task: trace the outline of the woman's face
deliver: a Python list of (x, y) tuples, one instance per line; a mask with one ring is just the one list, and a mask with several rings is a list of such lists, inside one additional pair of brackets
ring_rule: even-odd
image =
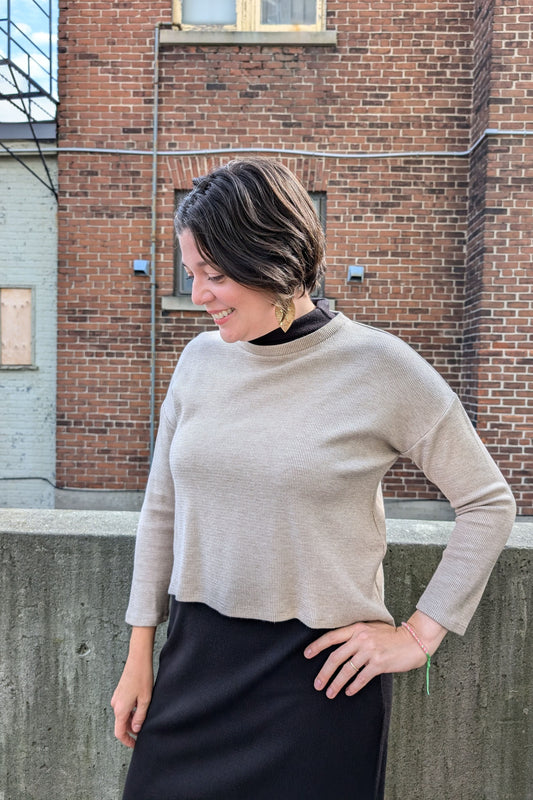
[(219, 328), (221, 336), (225, 342), (250, 341), (278, 328), (273, 302), (266, 293), (243, 286), (222, 273), (213, 265), (206, 263), (196, 246), (194, 239), (189, 230), (184, 230), (179, 237), (183, 266), (189, 276), (193, 278), (192, 300), (195, 305), (203, 305)]

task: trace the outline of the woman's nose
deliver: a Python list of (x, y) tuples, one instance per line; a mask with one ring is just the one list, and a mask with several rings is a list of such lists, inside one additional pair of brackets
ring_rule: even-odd
[(198, 278), (194, 278), (193, 281), (191, 293), (191, 300), (196, 305), (204, 305), (208, 302), (213, 299), (213, 294), (209, 286), (206, 281)]

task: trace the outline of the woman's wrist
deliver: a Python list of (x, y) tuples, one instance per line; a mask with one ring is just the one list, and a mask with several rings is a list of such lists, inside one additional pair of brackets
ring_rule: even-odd
[(407, 621), (409, 625), (423, 643), (430, 655), (433, 655), (438, 648), (448, 631), (444, 627), (427, 615), (417, 609)]
[(410, 639), (413, 644), (419, 649), (420, 655), (424, 657), (426, 666), (426, 691), (429, 696), (430, 692), (430, 677), (431, 657), (437, 649), (447, 632), (445, 628), (434, 620), (418, 610), (410, 617), (408, 622), (402, 622), (399, 630), (403, 630)]
[(131, 631), (128, 658), (134, 660), (141, 660), (149, 658), (151, 663), (153, 653), (156, 627), (134, 626)]

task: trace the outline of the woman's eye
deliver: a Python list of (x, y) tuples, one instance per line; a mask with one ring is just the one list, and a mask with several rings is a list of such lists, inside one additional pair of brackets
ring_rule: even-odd
[(209, 275), (208, 278), (209, 281), (215, 282), (219, 282), (223, 280), (225, 276), (223, 275)]

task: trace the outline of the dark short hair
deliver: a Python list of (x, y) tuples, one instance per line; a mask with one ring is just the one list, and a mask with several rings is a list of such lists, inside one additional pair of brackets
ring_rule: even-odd
[(212, 170), (209, 174), (193, 181), (194, 188), (181, 202), (175, 216), (176, 234), (189, 230), (202, 257), (241, 285), (264, 290), (281, 299), (294, 296), (298, 292), (313, 291), (324, 272), (325, 244), (323, 230), (310, 196), (292, 172), (280, 162), (272, 159), (254, 157), (245, 159), (233, 160)]

